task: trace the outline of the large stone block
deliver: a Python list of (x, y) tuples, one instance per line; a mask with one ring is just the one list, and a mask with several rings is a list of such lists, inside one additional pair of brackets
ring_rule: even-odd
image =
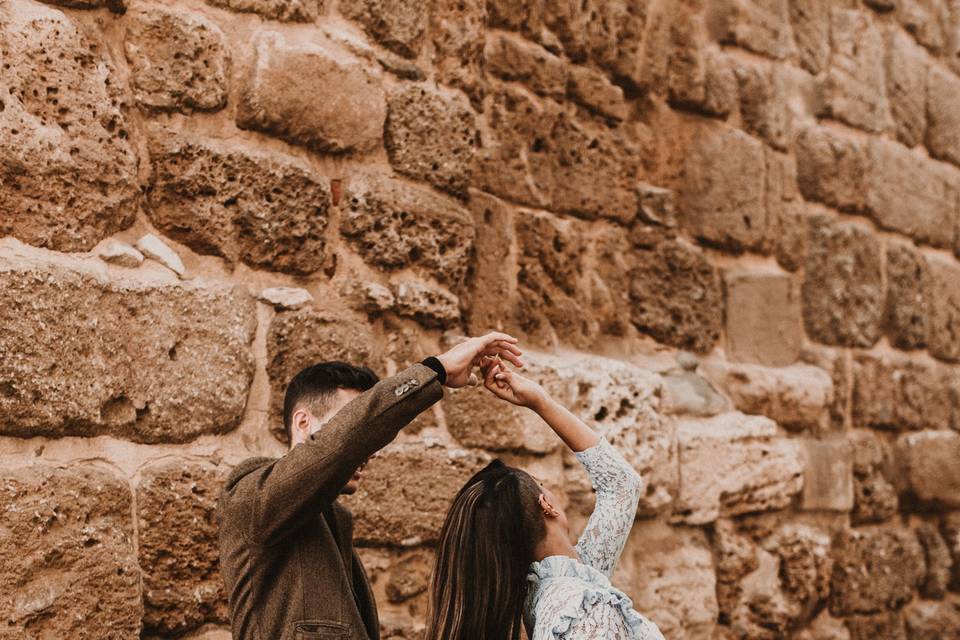
[(448, 328), (457, 325), (460, 320), (460, 301), (458, 297), (445, 288), (415, 279), (407, 279), (398, 283), (395, 288), (395, 309), (398, 315), (412, 318), (424, 326), (432, 328)]
[(844, 623), (849, 633), (850, 640), (874, 640), (881, 637), (887, 640), (907, 640), (902, 616), (899, 610), (865, 615), (853, 615), (846, 618)]
[(212, 465), (180, 460), (169, 460), (152, 464), (140, 471), (140, 481), (136, 488), (138, 528), (138, 553), (140, 567), (143, 573), (144, 633), (167, 635), (177, 635), (206, 623), (225, 623), (229, 621), (227, 603), (219, 567), (218, 524), (216, 518), (216, 505), (227, 472)]
[(933, 54), (941, 54), (949, 44), (951, 37), (956, 38), (956, 33), (950, 34), (951, 22), (951, 12), (956, 12), (956, 5), (949, 0), (900, 0), (895, 3), (895, 17), (902, 27)]
[(826, 128), (810, 126), (802, 130), (796, 139), (797, 169), (798, 188), (805, 199), (821, 203), (845, 211), (856, 211), (862, 209), (865, 203), (865, 181), (868, 160), (864, 145), (852, 137), (838, 134)]
[(902, 481), (904, 487), (919, 500), (945, 506), (949, 508), (960, 508), (960, 467), (957, 463), (960, 458), (960, 434), (952, 431), (943, 431), (937, 430), (902, 435), (898, 440), (896, 450), (897, 467), (900, 473), (898, 480)]
[(789, 274), (774, 270), (760, 271), (732, 270), (725, 273), (727, 353), (732, 360), (771, 366), (786, 366), (796, 361), (800, 355), (803, 339), (803, 333), (799, 293), (793, 279)]
[(415, 58), (420, 48), (426, 27), (428, 4), (419, 0), (345, 0), (338, 4), (338, 9), (346, 16), (360, 22), (367, 33), (385, 47), (405, 57)]
[(767, 418), (736, 413), (729, 413), (706, 419), (684, 419), (677, 422), (681, 485), (674, 509), (674, 519), (690, 524), (704, 524), (724, 516), (786, 507), (803, 486), (803, 453), (797, 442), (776, 436), (776, 423)]
[(951, 512), (944, 515), (940, 525), (940, 530), (951, 556), (952, 564), (950, 581), (948, 587), (951, 591), (960, 592), (960, 512)]
[(800, 65), (809, 72), (815, 75), (821, 72), (828, 64), (830, 53), (830, 0), (794, 0), (789, 3), (790, 16)]
[(320, 43), (292, 44), (275, 32), (265, 32), (254, 41), (255, 59), (241, 85), (236, 119), (238, 127), (258, 130), (280, 137), (294, 144), (302, 144), (317, 151), (338, 153), (371, 150), (381, 142), (386, 114), (385, 96), (379, 80), (364, 68), (363, 64), (342, 51)]
[(898, 354), (890, 355), (864, 352), (856, 355), (854, 361), (854, 382), (852, 406), (853, 422), (855, 426), (892, 430), (931, 429), (949, 429), (952, 415), (952, 400), (949, 393), (945, 370), (929, 360), (910, 359)]
[(686, 159), (684, 166), (684, 180), (679, 193), (681, 219), (694, 235), (711, 243), (737, 250), (755, 248), (763, 238), (766, 229), (767, 217), (765, 202), (765, 166), (763, 144), (740, 131), (731, 129), (714, 135), (703, 136)]
[(892, 529), (840, 531), (835, 537), (833, 544), (834, 565), (831, 582), (830, 611), (833, 615), (867, 614), (880, 612), (898, 607), (911, 599), (924, 572), (923, 551), (916, 539), (910, 532)]
[[(491, 405), (491, 399), (485, 390), (470, 388), (448, 390), (442, 404), (448, 432), (464, 447), (481, 448), (491, 451), (515, 451), (524, 453), (543, 454), (556, 449), (560, 444), (555, 435), (537, 414), (527, 409), (505, 404)], [(543, 375), (533, 374), (533, 378), (543, 383)], [(531, 376), (529, 370), (523, 374)]]
[(405, 84), (392, 91), (388, 99), (388, 113), (384, 130), (384, 141), (391, 164), (399, 173), (428, 182), (442, 189), (457, 193), (465, 192), (470, 176), (475, 150), (479, 137), (475, 115), (467, 102), (457, 94), (442, 93), (419, 85)]
[(942, 640), (960, 637), (960, 605), (956, 601), (942, 602), (919, 601), (908, 608), (905, 613), (905, 620), (908, 640)]
[(636, 251), (637, 267), (630, 272), (630, 297), (632, 320), (639, 330), (650, 335), (658, 341), (673, 346), (698, 352), (707, 352), (713, 348), (720, 336), (722, 317), (722, 286), (718, 273), (700, 250), (680, 242), (663, 242), (651, 250)]
[(273, 152), (255, 150), (235, 144), (196, 136), (182, 136), (159, 130), (152, 134), (149, 145), (154, 168), (148, 198), (148, 215), (157, 228), (201, 253), (210, 253), (257, 267), (297, 274), (309, 274), (321, 268), (326, 257), (326, 232), (331, 201), (330, 182), (299, 159)]
[(895, 142), (883, 139), (874, 139), (868, 144), (869, 171), (865, 182), (867, 211), (881, 227), (912, 236), (918, 241), (941, 247), (952, 248), (957, 222), (958, 178), (950, 175), (939, 165)]
[(482, 69), (488, 3), (483, 0), (432, 0), (429, 18), (429, 36), (433, 46), (435, 71), (440, 82), (461, 89), (474, 101), (480, 101), (485, 91), (485, 80)]
[(900, 30), (893, 29), (889, 31), (886, 53), (886, 89), (889, 97), (892, 117), (895, 125), (897, 138), (908, 147), (913, 147), (923, 141), (927, 123), (926, 108), (927, 84), (927, 58), (922, 49), (913, 42), (911, 38)]
[(472, 217), (457, 201), (441, 196), (428, 188), (416, 186), (375, 173), (362, 173), (351, 176), (344, 188), (340, 230), (368, 263), (384, 268), (391, 269), (413, 266), (457, 288), (463, 281), (467, 270), (472, 243), (475, 235)]
[(513, 207), (493, 196), (477, 190), (471, 190), (468, 205), (473, 218), (476, 233), (469, 281), (471, 294), (463, 299), (467, 306), (467, 326), (469, 335), (479, 335), (493, 328), (499, 330), (508, 328), (507, 320), (503, 314), (504, 304), (513, 307), (517, 300), (516, 254), (518, 250), (514, 241), (515, 236), (514, 227), (515, 215)]
[(927, 260), (930, 277), (930, 288), (931, 312), (928, 325), (929, 331), (927, 344), (931, 353), (938, 358), (951, 362), (960, 362), (960, 265), (954, 260), (937, 255), (930, 255)]
[(731, 398), (736, 408), (744, 413), (764, 415), (774, 420), (787, 429), (798, 430), (825, 431), (829, 424), (829, 408), (833, 400), (833, 385), (830, 375), (821, 368), (805, 364), (797, 364), (786, 367), (771, 368), (755, 365), (710, 361), (701, 365), (700, 370), (704, 376)]
[(792, 54), (794, 50), (788, 0), (725, 0), (714, 4), (711, 19), (711, 27), (720, 41), (724, 43), (735, 44), (757, 53), (778, 59), (782, 59)]
[(313, 22), (318, 17), (320, 6), (325, 0), (206, 0), (209, 4), (238, 12), (255, 13), (267, 19), (289, 22)]
[(354, 540), (360, 545), (389, 546), (432, 544), (436, 542), (450, 503), (463, 484), (488, 461), (488, 456), (459, 449), (448, 449), (440, 446), (426, 447), (421, 443), (413, 444), (393, 444), (382, 450), (367, 466), (357, 492), (343, 499), (343, 503), (354, 513)]
[(238, 289), (196, 281), (187, 283), (146, 280), (108, 280), (105, 266), (76, 264), (56, 266), (33, 259), (13, 257), (11, 249), (0, 251), (0, 318), (5, 329), (0, 339), (0, 433), (22, 437), (44, 435), (49, 437), (111, 435), (141, 442), (183, 442), (205, 433), (220, 433), (236, 427), (243, 414), (254, 368), (251, 347), (256, 321), (253, 299)]
[(924, 550), (925, 563), (926, 571), (920, 586), (920, 592), (923, 597), (934, 599), (943, 599), (951, 577), (952, 558), (949, 549), (934, 524), (927, 522), (922, 522), (916, 529), (917, 538)]
[(809, 337), (825, 344), (858, 347), (870, 347), (880, 338), (884, 304), (882, 275), (881, 244), (869, 229), (856, 223), (834, 222), (826, 218), (817, 218), (809, 224), (806, 252), (806, 271), (802, 289), (804, 323)]
[(778, 66), (738, 65), (735, 69), (739, 87), (740, 111), (745, 130), (765, 141), (771, 146), (781, 151), (785, 151), (789, 140), (790, 120), (788, 104), (790, 90), (785, 73)]
[(0, 478), (0, 488), (4, 503), (2, 513), (4, 525), (0, 534), (0, 636), (7, 638), (75, 638), (92, 640), (104, 638), (137, 638), (141, 630), (140, 574), (133, 546), (132, 497), (128, 484), (104, 471), (88, 465), (66, 468), (39, 465), (18, 469), (5, 469)]
[(926, 262), (921, 254), (910, 244), (902, 242), (892, 242), (887, 245), (886, 262), (887, 293), (885, 314), (887, 335), (895, 346), (906, 349), (923, 348), (926, 344), (931, 306), (932, 302), (929, 289), (929, 276)]
[(485, 70), (505, 80), (522, 82), (536, 93), (562, 99), (566, 96), (569, 73), (565, 62), (542, 47), (513, 34), (493, 32), (487, 35), (484, 51)]
[(960, 99), (960, 78), (945, 70), (934, 66), (929, 70), (927, 88), (927, 105), (928, 126), (926, 134), (926, 145), (933, 157), (960, 165), (960, 117), (956, 105)]
[(380, 374), (382, 358), (376, 347), (370, 326), (345, 317), (342, 312), (321, 312), (308, 308), (276, 314), (270, 325), (267, 337), (267, 360), (266, 369), (270, 383), (271, 394), (270, 429), (277, 438), (285, 441), (282, 411), (285, 388), (295, 375), (306, 367), (320, 362), (338, 360), (361, 366), (366, 366)]
[(128, 18), (124, 44), (127, 59), (130, 64), (134, 97), (140, 105), (149, 109), (190, 112), (194, 110), (211, 111), (221, 109), (226, 105), (231, 65), (231, 56), (225, 36), (218, 26), (199, 13), (182, 11), (158, 5), (138, 5)]
[(833, 439), (824, 440), (806, 439), (804, 443), (805, 451), (805, 465), (804, 488), (802, 498), (802, 508), (806, 510), (825, 510), (847, 512), (854, 507), (854, 488), (852, 446), (846, 439)]
[(884, 46), (882, 34), (869, 13), (859, 10), (833, 8), (830, 17), (831, 51), (829, 66), (825, 77), (819, 85), (821, 103), (819, 115), (834, 118), (852, 126), (875, 132), (884, 131), (892, 123), (885, 89)]
[(628, 106), (625, 100), (623, 89), (610, 81), (604, 74), (589, 67), (576, 65), (570, 68), (570, 74), (568, 82), (568, 91), (571, 98), (588, 109), (601, 116), (618, 121), (625, 120), (628, 114)]
[(851, 523), (856, 524), (874, 523), (886, 521), (896, 515), (898, 508), (898, 499), (896, 490), (883, 474), (890, 465), (890, 455), (884, 444), (872, 431), (852, 431), (849, 437), (852, 447), (853, 459), (854, 505), (851, 514)]
[(123, 84), (111, 60), (102, 53), (99, 44), (86, 37), (78, 25), (60, 11), (28, 0), (13, 0), (0, 7), (0, 43), (4, 62), (0, 67), (0, 86), (5, 87), (0, 107), (0, 136), (5, 141), (0, 149), (0, 235), (12, 235), (28, 243), (62, 251), (89, 250), (102, 239), (134, 223), (139, 189), (137, 178), (138, 159), (130, 138)]

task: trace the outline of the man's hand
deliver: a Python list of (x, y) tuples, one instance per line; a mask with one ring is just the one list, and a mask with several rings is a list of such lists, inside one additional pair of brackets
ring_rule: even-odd
[(463, 387), (471, 382), (471, 377), (476, 378), (472, 373), (475, 366), (479, 366), (481, 358), (485, 356), (499, 356), (518, 367), (523, 368), (523, 364), (519, 357), (523, 354), (516, 345), (517, 339), (504, 333), (492, 332), (483, 336), (471, 338), (457, 345), (442, 355), (437, 356), (447, 373), (445, 385), (452, 388)]

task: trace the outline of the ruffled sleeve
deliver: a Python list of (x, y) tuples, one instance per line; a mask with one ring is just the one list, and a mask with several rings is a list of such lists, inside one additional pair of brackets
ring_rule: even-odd
[(596, 494), (596, 505), (576, 546), (582, 562), (598, 570), (608, 577), (612, 574), (622, 552), (635, 517), (642, 486), (641, 478), (617, 450), (602, 438), (597, 445), (575, 454), (586, 470)]

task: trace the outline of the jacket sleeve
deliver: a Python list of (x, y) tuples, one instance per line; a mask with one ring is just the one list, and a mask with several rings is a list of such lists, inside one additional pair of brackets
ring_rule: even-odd
[(392, 377), (383, 380), (351, 401), (307, 441), (294, 447), (280, 459), (256, 469), (225, 489), (234, 517), (230, 518), (243, 529), (249, 541), (259, 544), (274, 544), (299, 525), (304, 513), (315, 513), (325, 504), (333, 502), (361, 463), (395, 438), (401, 428), (442, 397), (442, 388), (434, 371), (423, 364), (416, 364)]

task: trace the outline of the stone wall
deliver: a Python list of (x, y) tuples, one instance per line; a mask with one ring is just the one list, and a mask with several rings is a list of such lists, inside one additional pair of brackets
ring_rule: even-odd
[[(499, 327), (529, 344), (532, 374), (623, 450), (647, 482), (635, 526), (615, 580), (671, 639), (960, 638), (960, 75), (960, 3), (953, 0), (111, 0), (1, 0), (0, 10), (0, 342), (0, 638), (230, 638), (217, 564), (215, 503), (224, 474), (248, 455), (280, 455), (279, 405), (285, 383), (301, 366), (319, 359), (348, 358), (389, 374), (465, 335)], [(564, 497), (578, 527), (591, 510), (590, 488), (574, 460), (533, 416), (466, 389), (451, 392), (372, 462), (359, 495), (347, 500), (358, 516), (356, 534), (379, 597), (386, 638), (416, 638), (425, 610), (431, 552), (449, 497), (470, 472), (493, 455), (532, 469)]]

